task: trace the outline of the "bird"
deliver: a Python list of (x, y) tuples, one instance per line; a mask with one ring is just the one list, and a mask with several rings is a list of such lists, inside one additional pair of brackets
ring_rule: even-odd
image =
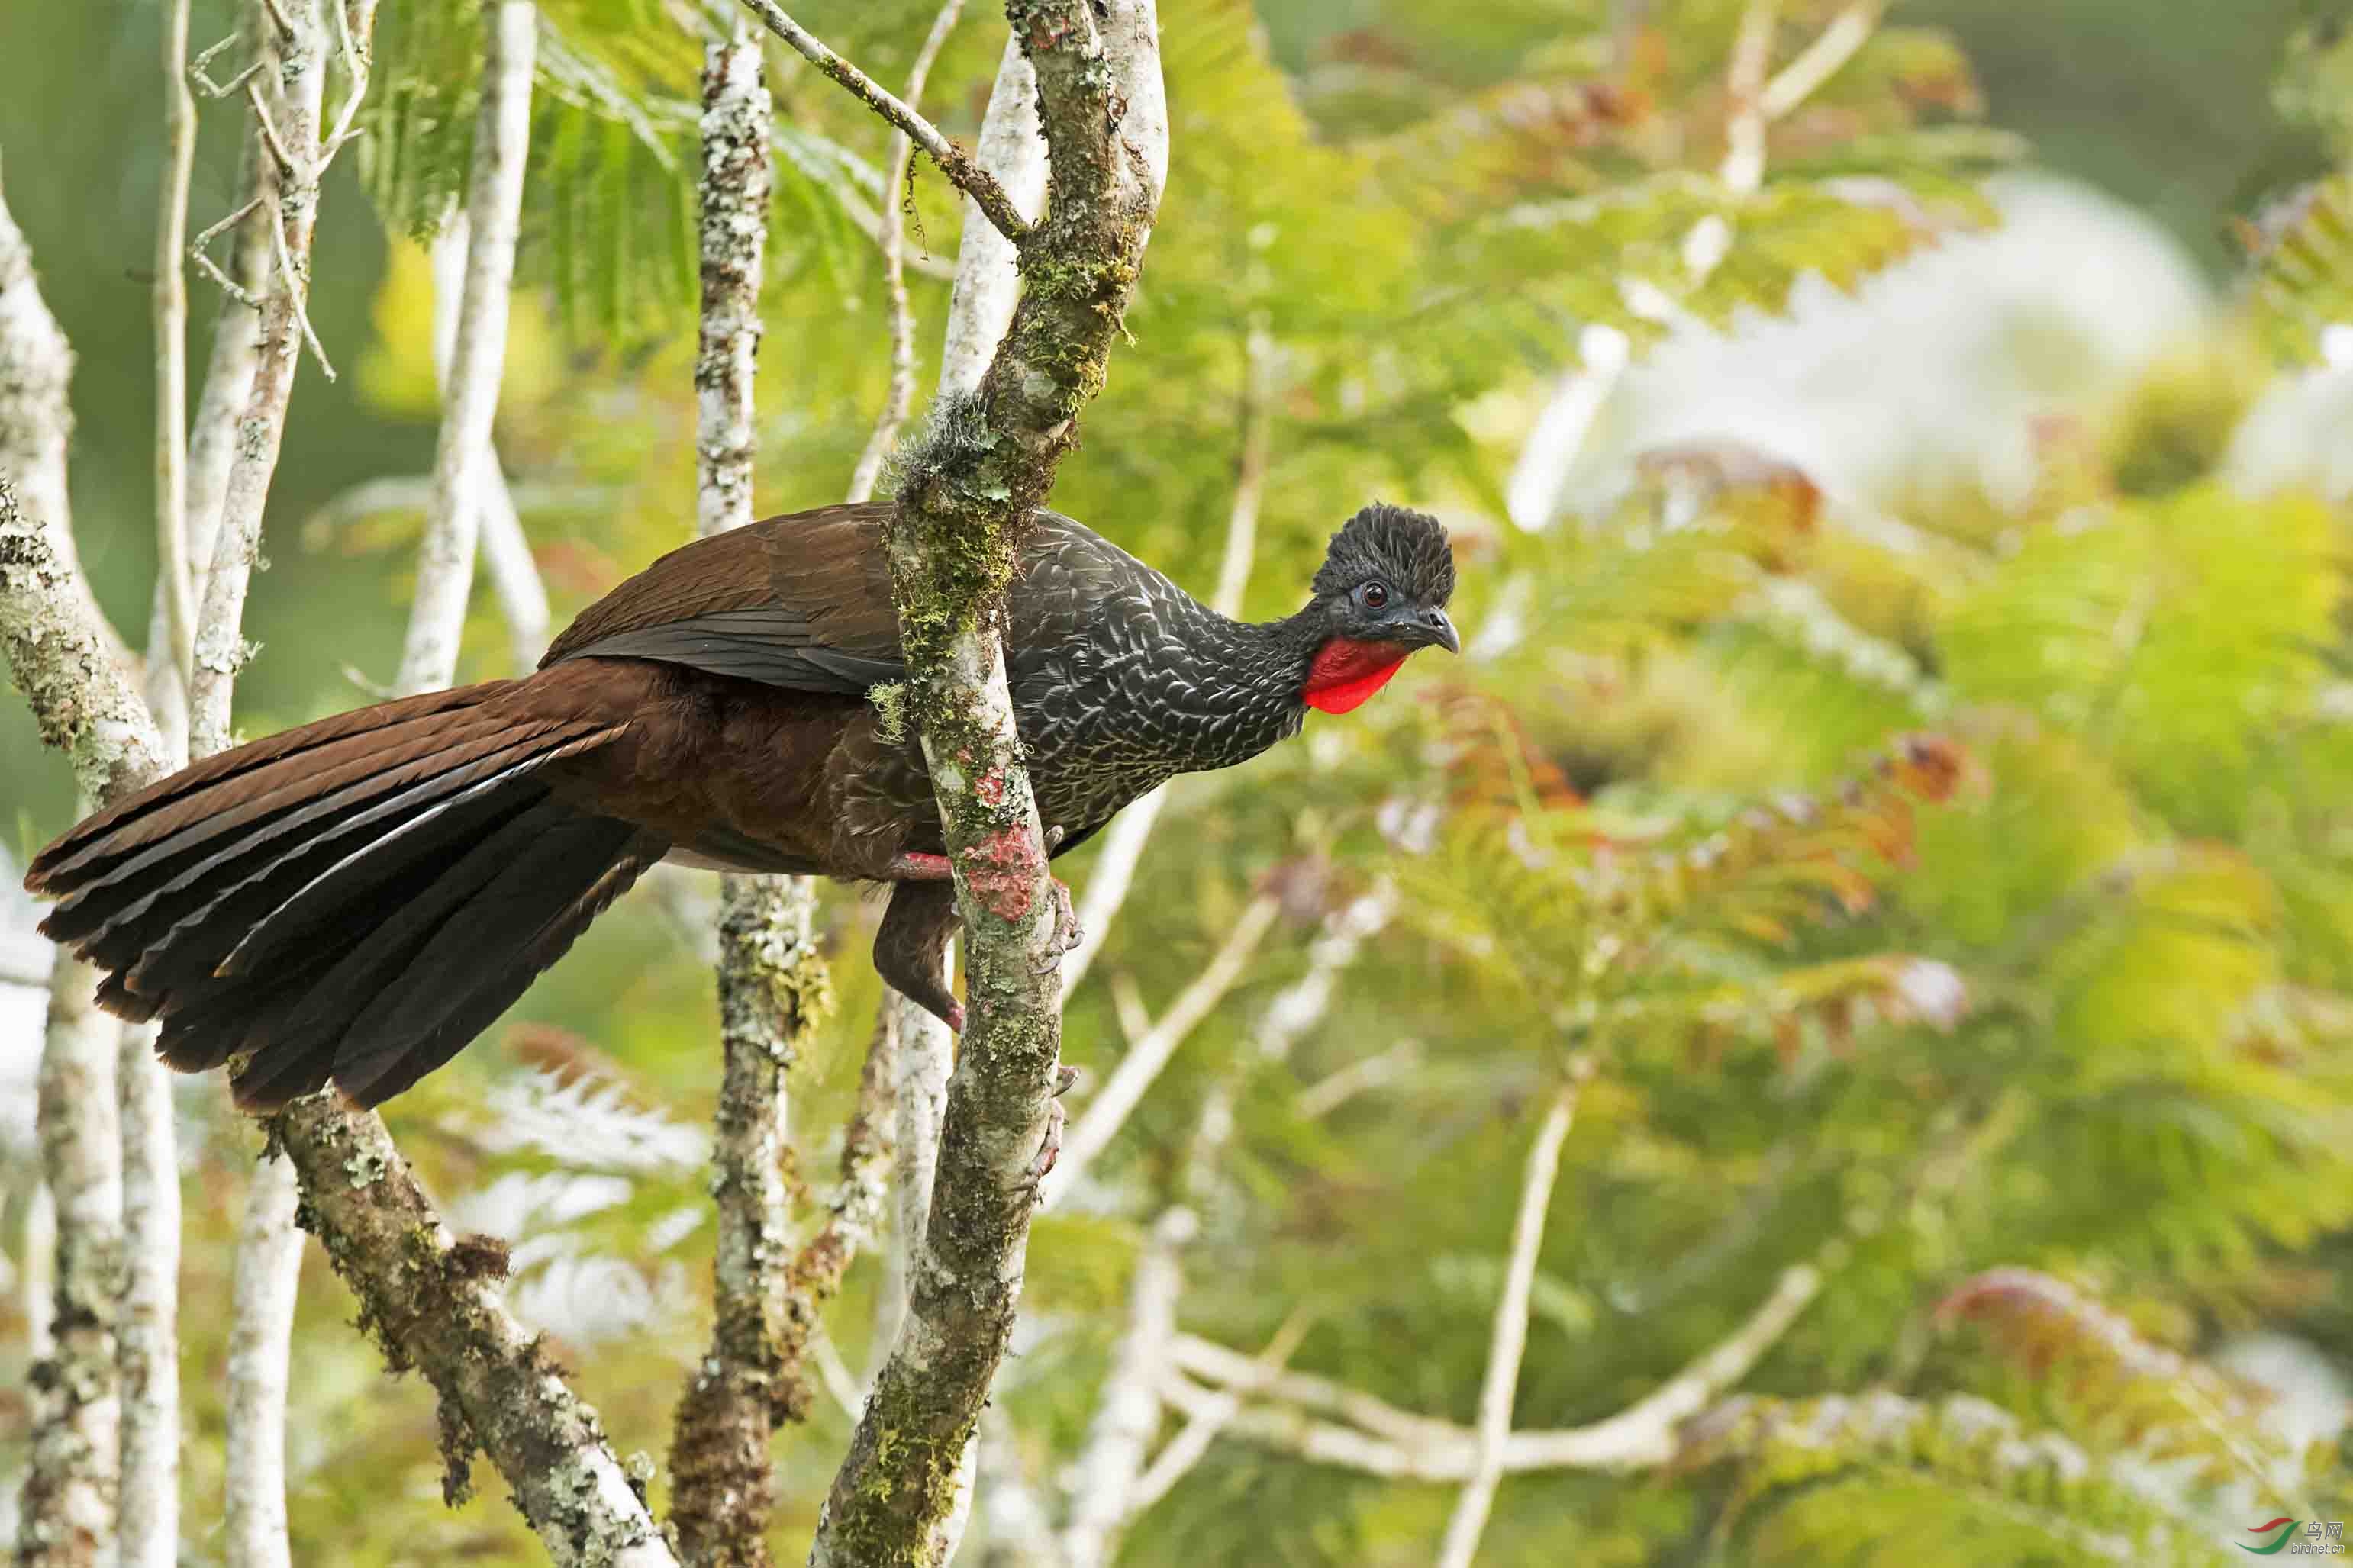
[[(673, 550), (577, 616), (533, 673), (383, 702), (289, 730), (200, 762), (80, 822), (30, 862), (26, 888), (55, 900), (40, 929), (100, 971), (98, 1004), (125, 1019), (159, 1024), (158, 1055), (183, 1072), (227, 1068), (236, 1101), (261, 1112), (333, 1085), (351, 1103), (370, 1108), (408, 1089), (493, 1023), (598, 915), (657, 862), (890, 884), (872, 952), (881, 978), (960, 1030), (964, 1011), (940, 976), (957, 914), (946, 845), (922, 747), (891, 691), (906, 680), (884, 542), (893, 503), (881, 500), (776, 516)], [(1300, 611), (1269, 623), (1230, 619), (1082, 522), (1040, 508), (1031, 513), (997, 619), (1018, 730), (1051, 854), (1067, 854), (1173, 774), (1238, 765), (1301, 731), (1307, 710), (1345, 714), (1371, 697), (1421, 647), (1461, 648), (1448, 609), (1456, 570), (1446, 530), (1429, 513), (1376, 501), (1335, 531)]]

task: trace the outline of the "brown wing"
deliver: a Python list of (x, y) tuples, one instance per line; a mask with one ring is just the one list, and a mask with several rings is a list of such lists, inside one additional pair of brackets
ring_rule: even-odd
[[(673, 550), (585, 611), (552, 646), (541, 667), (581, 657), (626, 657), (662, 661), (790, 689), (860, 696), (875, 684), (905, 678), (880, 533), (889, 503), (832, 506), (769, 519)], [(1010, 650), (1018, 676), (1026, 662), (1083, 635), (1095, 614), (1141, 577), (1157, 575), (1074, 520), (1043, 510), (1036, 516), (1008, 605)]]
[(551, 647), (541, 667), (581, 657), (627, 657), (665, 661), (793, 689), (853, 694), (904, 676), (880, 532), (887, 504), (838, 505), (767, 520), (670, 552), (584, 612)]

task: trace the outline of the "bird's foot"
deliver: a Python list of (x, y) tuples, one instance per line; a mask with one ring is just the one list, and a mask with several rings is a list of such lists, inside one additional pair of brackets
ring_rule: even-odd
[(1056, 913), (1055, 925), (1049, 942), (1050, 956), (1038, 965), (1038, 972), (1041, 973), (1062, 955), (1073, 951), (1082, 944), (1085, 934), (1078, 917), (1072, 894), (1067, 885), (1057, 878), (1051, 880)]
[(1043, 1139), (1030, 1167), (1031, 1184), (1034, 1187), (1042, 1183), (1057, 1163), (1068, 1115), (1060, 1098), (1077, 1080), (1077, 1068), (1061, 1065), (1057, 1069), (1048, 1110), (1048, 1122)]
[(883, 879), (894, 881), (944, 881), (953, 879), (953, 869), (946, 856), (920, 852), (910, 852), (894, 857), (886, 867)]

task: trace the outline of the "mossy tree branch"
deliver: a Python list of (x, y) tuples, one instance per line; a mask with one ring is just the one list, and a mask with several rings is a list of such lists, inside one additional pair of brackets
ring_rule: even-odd
[(1048, 213), (1018, 243), (1023, 297), (976, 395), (944, 399), (902, 465), (896, 515), (887, 539), (912, 701), (940, 807), (967, 938), (967, 1027), (951, 1083), (930, 1221), (912, 1269), (907, 1313), (831, 1489), (811, 1556), (813, 1565), (937, 1562), (972, 1435), (1012, 1328), (1059, 1058), (1062, 892), (1053, 883), (1006, 685), (997, 614), (1033, 510), (1046, 499), (1086, 402), (1100, 389), (1151, 231), (1166, 158), (1155, 25), (1149, 1), (1008, 0), (1008, 22), (1034, 70), (1049, 161)]

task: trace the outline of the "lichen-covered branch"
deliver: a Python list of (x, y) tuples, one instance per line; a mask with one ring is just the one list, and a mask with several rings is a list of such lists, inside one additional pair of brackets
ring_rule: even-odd
[(23, 1568), (99, 1568), (116, 1560), (121, 1414), (117, 1370), (117, 1330), (123, 1267), (120, 1156), (114, 1079), (121, 1026), (94, 1005), (95, 973), (61, 953), (52, 980), (48, 1025), (37, 1082), (37, 1121), (43, 1173), (56, 1207), (55, 1273), (49, 1352), (30, 1372), (31, 1458), (21, 1502), (16, 1561)]
[(71, 545), (63, 462), (71, 419), (66, 396), (73, 363), (70, 349), (39, 294), (29, 247), (0, 199), (0, 636), (16, 684), (25, 691), (45, 741), (65, 752), (87, 799), (108, 801), (145, 784), (164, 772), (165, 754), (120, 655), (121, 646), (100, 620)]
[[(887, 1355), (903, 1321), (913, 1259), (929, 1212), (948, 1080), (955, 1060), (955, 1038), (943, 1023), (904, 997), (887, 991), (881, 1005), (896, 1044), (897, 1143), (892, 1184), (894, 1219), (875, 1317), (873, 1363)], [(943, 346), (938, 391), (942, 396), (975, 394), (1011, 320), (1020, 289), (1015, 248), (968, 197)], [(1033, 217), (1043, 205), (1047, 179), (1046, 145), (1037, 121), (1035, 76), (1016, 38), (1008, 37), (983, 121), (977, 154), (1025, 217)], [(952, 982), (954, 943), (943, 965)]]
[(1525, 1351), (1535, 1273), (1563, 1145), (1573, 1121), (1579, 1089), (1590, 1068), (1582, 1058), (1555, 1095), (1528, 1153), (1503, 1287), (1494, 1311), (1488, 1360), (1479, 1401), (1472, 1472), (1450, 1519), (1438, 1558), (1440, 1568), (1471, 1568), (1502, 1475), (1521, 1362)]
[(774, 1500), (769, 1436), (797, 1393), (805, 1411), (808, 1389), (797, 1365), (787, 1366), (791, 1158), (786, 1127), (786, 1075), (823, 998), (824, 973), (812, 933), (813, 902), (806, 879), (730, 877), (723, 883), (719, 976), (724, 1065), (716, 1121), (712, 1185), (718, 1210), (712, 1341), (678, 1409), (672, 1451), (672, 1519), (687, 1564), (752, 1568), (769, 1563), (765, 1537)]
[[(887, 1031), (893, 1042), (892, 1093), (894, 1125), (894, 1157), (890, 1193), (892, 1230), (877, 1300), (871, 1364), (878, 1367), (893, 1345), (905, 1319), (913, 1269), (930, 1214), (949, 1080), (955, 1058), (955, 1037), (928, 1011), (900, 994), (887, 989), (878, 1009), (878, 1029)], [(943, 961), (943, 981), (952, 981), (953, 945)]]
[(16, 485), (20, 500), (36, 524), (51, 530), (49, 549), (77, 605), (76, 617), (109, 661), (128, 665), (130, 652), (104, 618), (81, 572), (70, 528), (66, 462), (73, 422), (68, 395), (74, 362), (71, 348), (39, 292), (29, 245), (0, 200), (0, 473)]
[(507, 1262), (503, 1245), (484, 1237), (454, 1238), (374, 1113), (351, 1113), (328, 1094), (299, 1102), (272, 1121), (272, 1131), (301, 1178), (301, 1219), (359, 1301), (361, 1327), (379, 1344), (394, 1372), (420, 1371), (440, 1396), (447, 1474), (444, 1493), (454, 1502), (470, 1494), (467, 1462), (477, 1448), (497, 1466), (520, 1510), (560, 1568), (674, 1568), (676, 1560), (647, 1510), (638, 1480), (616, 1459), (593, 1410), (573, 1394), (547, 1351), (508, 1313), (500, 1296)]
[(887, 544), (913, 706), (938, 802), (967, 940), (967, 1024), (949, 1091), (931, 1215), (911, 1276), (907, 1314), (829, 1493), (810, 1560), (818, 1565), (936, 1561), (941, 1526), (959, 1507), (975, 1426), (1011, 1332), (1060, 1049), (1060, 908), (1008, 694), (996, 616), (1032, 510), (1045, 499), (1085, 404), (1099, 389), (1137, 278), (1166, 164), (1166, 116), (1130, 111), (1161, 103), (1156, 29), (1148, 0), (1012, 0), (1007, 16), (1036, 73), (1051, 183), (1046, 216), (1020, 242), (1024, 294), (975, 397), (949, 398), (907, 459)]
[[(42, 1175), (54, 1202), (55, 1247), (47, 1351), (30, 1373), (32, 1457), (19, 1518), (18, 1562), (75, 1566), (114, 1561), (121, 1469), (118, 1341), (123, 1267), (121, 1144), (116, 1090), (121, 1026), (94, 1007), (95, 975), (61, 954), (52, 974), (48, 1026), (36, 1087)], [(69, 344), (40, 297), (26, 241), (0, 202), (0, 638), (16, 682), (32, 705), (44, 739), (66, 751), (89, 799), (111, 800), (153, 779), (164, 767), (163, 746), (90, 598), (70, 546), (64, 470), (72, 359)]]
[[(718, 1223), (712, 1346), (690, 1380), (674, 1426), (672, 1522), (689, 1568), (765, 1568), (775, 1480), (768, 1446), (773, 1428), (807, 1392), (789, 1303), (791, 1166), (786, 1119), (788, 1069), (824, 998), (826, 976), (813, 940), (814, 897), (807, 879), (729, 875), (722, 879), (718, 972), (723, 1067), (712, 1153)], [(754, 380), (761, 326), (758, 310), (772, 177), (767, 132), (771, 109), (755, 36), (742, 25), (707, 47), (702, 78), (700, 342), (696, 367), (699, 532), (708, 536), (754, 521)]]
[(742, 0), (748, 9), (780, 38), (922, 148), (958, 188), (965, 192), (1001, 232), (1017, 242), (1024, 237), (1028, 226), (1001, 186), (981, 164), (927, 121), (918, 111), (875, 82), (803, 28), (773, 0)]
[(467, 204), (469, 243), (458, 322), (449, 363), (425, 531), (420, 547), (416, 593), (396, 685), (404, 693), (430, 689), (450, 682), (473, 579), (487, 479), (494, 461), (491, 438), (502, 375), (528, 142), (537, 9), (531, 0), (500, 0), (488, 9), (483, 95), (477, 118)]

